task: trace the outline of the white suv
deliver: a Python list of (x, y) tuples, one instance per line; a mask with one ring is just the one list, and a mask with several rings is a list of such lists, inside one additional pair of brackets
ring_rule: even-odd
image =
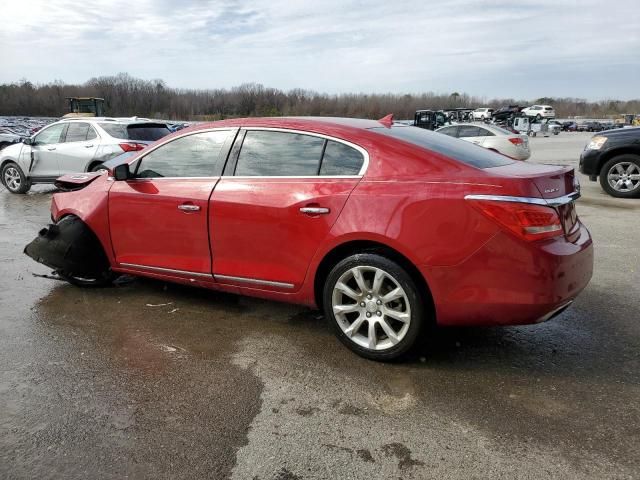
[(555, 118), (555, 112), (552, 106), (546, 105), (533, 105), (524, 109), (520, 112), (525, 115), (530, 117), (534, 117), (538, 119), (545, 118)]
[(491, 119), (494, 110), (495, 109), (482, 107), (483, 108), (478, 108), (473, 111), (472, 114), (472, 120), (487, 120)]
[(172, 132), (166, 124), (144, 119), (95, 117), (66, 119), (51, 124), (43, 128), (31, 137), (26, 138), (20, 143), (11, 145), (0, 151), (0, 181), (12, 193), (26, 193), (33, 183), (54, 183), (59, 176), (69, 173), (95, 171), (101, 168), (102, 163), (125, 152), (139, 150)]

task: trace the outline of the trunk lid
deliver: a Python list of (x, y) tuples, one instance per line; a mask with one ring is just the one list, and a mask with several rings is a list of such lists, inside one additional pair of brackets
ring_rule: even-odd
[[(547, 199), (551, 199), (567, 195), (578, 189), (575, 183), (575, 172), (573, 167), (569, 166), (564, 166), (524, 163), (514, 163), (512, 164), (485, 169), (485, 172), (494, 174), (499, 178), (504, 186), (517, 183), (520, 186), (525, 189), (527, 195)], [(535, 189), (528, 187), (527, 182), (535, 187)]]

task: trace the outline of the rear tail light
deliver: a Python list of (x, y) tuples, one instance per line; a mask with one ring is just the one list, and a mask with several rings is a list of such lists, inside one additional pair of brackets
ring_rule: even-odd
[(524, 142), (523, 138), (519, 137), (511, 137), (508, 139), (512, 144), (517, 145), (523, 145), (524, 143)]
[(133, 142), (127, 142), (125, 143), (120, 143), (119, 145), (121, 149), (125, 152), (138, 151), (144, 149), (147, 145)]
[(550, 207), (525, 203), (489, 200), (471, 200), (471, 204), (481, 212), (524, 240), (531, 241), (546, 239), (563, 235), (563, 230), (560, 218), (556, 210)]

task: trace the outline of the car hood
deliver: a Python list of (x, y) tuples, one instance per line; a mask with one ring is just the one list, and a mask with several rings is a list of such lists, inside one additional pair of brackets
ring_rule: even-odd
[(53, 184), (62, 191), (72, 191), (82, 189), (105, 173), (103, 172), (88, 172), (86, 173), (76, 173), (64, 175), (58, 178)]
[(4, 159), (6, 157), (10, 157), (15, 160), (18, 159), (20, 154), (23, 147), (23, 143), (15, 143), (17, 144), (10, 145), (6, 147), (0, 151), (0, 158)]
[(635, 138), (640, 138), (640, 127), (635, 127), (631, 128), (626, 128), (611, 130), (604, 131), (598, 133), (598, 136), (613, 137), (623, 136), (627, 136)]

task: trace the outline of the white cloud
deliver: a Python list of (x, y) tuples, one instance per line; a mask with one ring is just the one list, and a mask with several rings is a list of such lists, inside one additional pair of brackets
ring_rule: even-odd
[(409, 2), (327, 0), (315, 3), (282, 0), (212, 1), (95, 0), (85, 6), (69, 0), (4, 1), (3, 25), (0, 31), (0, 81), (13, 81), (23, 77), (39, 82), (61, 79), (68, 82), (81, 82), (91, 77), (125, 71), (144, 78), (164, 78), (171, 87), (227, 87), (253, 81), (285, 89), (298, 87), (331, 92), (360, 91), (392, 92), (459, 91), (488, 96), (536, 97), (541, 95), (638, 98), (637, 79), (640, 75), (640, 10), (635, 0), (617, 0), (609, 5), (593, 0), (571, 1), (556, 0)]

